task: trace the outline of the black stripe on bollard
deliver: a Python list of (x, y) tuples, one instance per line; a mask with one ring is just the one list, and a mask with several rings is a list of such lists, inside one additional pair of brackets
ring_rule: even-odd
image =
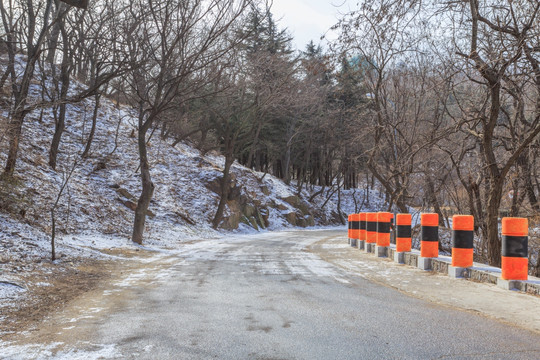
[(351, 222), (352, 224), (352, 229), (354, 230), (358, 230), (360, 229), (360, 225), (359, 223), (361, 222), (357, 221), (353, 221)]
[(366, 221), (360, 221), (360, 230), (366, 230)]
[(474, 235), (473, 231), (467, 230), (453, 230), (452, 235), (452, 248), (472, 249), (473, 247), (473, 243)]
[(366, 230), (370, 232), (376, 232), (377, 230), (377, 222), (369, 221), (367, 221), (367, 223)]
[(397, 225), (397, 228), (396, 237), (405, 238), (411, 238), (412, 236), (412, 232), (411, 225)]
[(438, 233), (438, 226), (421, 226), (421, 241), (429, 241), (436, 242), (439, 240)]
[(528, 236), (514, 236), (502, 235), (502, 256), (509, 257), (528, 257)]
[(390, 233), (390, 223), (388, 222), (377, 222), (377, 230), (375, 230), (379, 233)]

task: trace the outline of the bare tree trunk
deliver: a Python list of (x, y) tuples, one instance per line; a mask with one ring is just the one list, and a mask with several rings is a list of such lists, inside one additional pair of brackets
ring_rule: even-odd
[(17, 110), (12, 116), (9, 123), (9, 132), (11, 133), (9, 137), (9, 146), (8, 155), (4, 169), (4, 173), (8, 176), (12, 176), (14, 172), (17, 158), (18, 154), (19, 144), (22, 131), (22, 127), (25, 115), (24, 111)]
[(534, 190), (534, 187), (531, 178), (530, 156), (528, 152), (524, 152), (518, 159), (517, 162), (522, 170), (522, 177), (524, 182), (523, 187), (528, 198), (530, 204), (534, 211), (540, 212), (540, 204)]
[(7, 80), (11, 72), (10, 66), (7, 66), (5, 71), (0, 80), (0, 89), (2, 89), (4, 87), (5, 83)]
[(51, 261), (55, 261), (56, 259), (55, 243), (56, 231), (55, 209), (54, 206), (51, 210), (51, 222), (52, 226), (51, 231)]
[(9, 150), (4, 171), (6, 175), (11, 176), (13, 175), (16, 163), (21, 135), (22, 131), (22, 127), (26, 113), (25, 108), (30, 85), (31, 80), (33, 77), (35, 66), (35, 60), (31, 61), (27, 61), (25, 72), (18, 91), (16, 92), (15, 105), (9, 124)]
[[(56, 51), (58, 48), (58, 41), (61, 30), (61, 25), (62, 20), (63, 19), (59, 18), (52, 28), (48, 37), (48, 45), (46, 61), (53, 67), (55, 63), (55, 59)], [(66, 5), (62, 3), (55, 3), (57, 6), (57, 11), (60, 13), (64, 13), (64, 8), (65, 10)]]
[(253, 137), (253, 141), (251, 146), (250, 149), (246, 164), (247, 164), (247, 167), (252, 168), (253, 164), (253, 161), (258, 143), (259, 138), (262, 127), (262, 120), (259, 119), (257, 127), (255, 130)]
[(291, 180), (290, 171), (290, 166), (291, 150), (291, 146), (288, 144), (287, 146), (284, 163), (283, 168), (284, 166), (284, 179), (286, 184), (289, 185)]
[[(12, 86), (15, 96), (14, 107), (10, 116), (9, 129), (9, 149), (4, 172), (8, 176), (12, 176), (14, 172), (17, 158), (23, 123), (27, 112), (26, 107), (27, 98), (31, 81), (34, 75), (36, 61), (38, 60), (41, 47), (48, 29), (49, 19), (52, 4), (52, 0), (48, 0), (47, 2), (43, 20), (43, 26), (36, 44), (32, 44), (33, 34), (29, 34), (27, 46), (28, 55), (25, 69), (19, 86), (16, 85), (17, 78), (12, 78)], [(8, 43), (8, 50), (10, 59), (12, 74), (14, 75), (13, 67), (14, 65), (14, 43)], [(29, 1), (28, 18), (29, 23), (34, 27), (35, 25), (35, 14), (32, 7), (32, 3)], [(1, 5), (3, 14), (2, 15), (5, 27), (9, 27), (11, 24), (7, 25), (4, 12), (5, 11), (3, 3)], [(12, 36), (8, 36), (8, 41), (11, 37)]]
[(438, 200), (435, 193), (435, 187), (432, 179), (429, 174), (424, 174), (426, 178), (427, 192), (426, 196), (427, 195), (429, 203), (433, 206), (434, 212), (438, 214), (439, 216), (439, 226), (444, 226), (444, 217)]
[(57, 118), (55, 129), (55, 133), (54, 133), (49, 152), (49, 164), (53, 170), (56, 170), (57, 162), (57, 158), (59, 146), (61, 139), (62, 134), (65, 128), (65, 112), (66, 114), (65, 104), (62, 104), (59, 109), (59, 114)]
[(223, 171), (223, 177), (221, 183), (221, 195), (217, 210), (212, 223), (213, 228), (217, 229), (222, 219), (225, 208), (229, 195), (229, 190), (230, 188), (229, 183), (230, 173), (230, 169), (234, 161), (234, 157), (232, 152), (228, 150), (225, 159), (225, 165)]
[(341, 184), (338, 178), (338, 194), (337, 209), (337, 213), (340, 221), (343, 226), (345, 224), (345, 220), (342, 214), (341, 207)]
[(64, 173), (64, 180), (59, 190), (55, 201), (50, 210), (51, 216), (51, 261), (56, 260), (55, 241), (56, 235), (56, 210), (58, 206), (61, 197), (64, 191), (67, 187), (69, 183), (70, 179), (78, 165), (78, 160), (76, 157), (71, 168), (68, 173)]
[(83, 159), (88, 157), (91, 146), (95, 133), (97, 122), (98, 113), (100, 104), (101, 94), (96, 92), (95, 97), (95, 105), (92, 118), (92, 124), (91, 128), (84, 151), (82, 155)]
[[(66, 105), (65, 100), (67, 97), (70, 84), (69, 57), (67, 48), (64, 48), (64, 51), (61, 69), (61, 86), (60, 99), (61, 103), (59, 107), (59, 113), (55, 127), (55, 132), (53, 136), (49, 153), (49, 164), (52, 169), (56, 170), (58, 150), (65, 127)], [(67, 38), (64, 41), (64, 46), (67, 46)], [(62, 27), (63, 36), (67, 35)]]
[(498, 218), (498, 214), (502, 196), (502, 190), (503, 184), (501, 180), (497, 181), (490, 180), (488, 201), (486, 208), (486, 225), (488, 244), (488, 256), (489, 264), (493, 266), (500, 266), (501, 260), (501, 241), (499, 237)]
[(510, 216), (512, 217), (516, 217), (519, 212), (519, 198), (521, 197), (521, 193), (519, 191), (520, 186), (519, 185), (520, 181), (519, 180), (519, 176), (513, 180), (512, 183), (512, 191), (513, 193), (511, 201), (511, 205)]
[[(378, 180), (385, 189), (386, 193), (391, 193), (393, 198), (393, 194), (396, 192), (386, 180), (378, 173), (376, 169), (372, 164), (368, 162), (367, 166), (370, 171), (374, 177)], [(408, 213), (408, 209), (403, 201), (403, 196), (397, 196), (395, 200), (396, 205), (402, 213)]]
[(536, 261), (535, 276), (538, 277), (540, 276), (540, 254), (538, 254), (537, 257)]
[(139, 111), (139, 119), (138, 142), (140, 165), (142, 189), (135, 211), (134, 227), (133, 228), (132, 241), (138, 244), (142, 244), (147, 212), (155, 187), (151, 179), (150, 168), (148, 158), (147, 150), (146, 133), (151, 126), (153, 121), (151, 118), (144, 121), (144, 113), (141, 104)]

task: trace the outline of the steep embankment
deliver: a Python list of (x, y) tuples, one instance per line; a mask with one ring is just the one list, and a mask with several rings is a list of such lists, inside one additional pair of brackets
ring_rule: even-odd
[[(92, 115), (95, 103), (93, 99), (86, 99), (79, 103), (67, 106), (66, 128), (60, 145), (57, 170), (53, 170), (48, 164), (49, 149), (55, 126), (55, 117), (51, 108), (36, 109), (27, 115), (23, 128), (18, 161), (14, 178), (0, 180), (0, 263), (9, 264), (27, 258), (37, 260), (45, 257), (50, 247), (51, 222), (50, 211), (67, 176), (74, 171), (61, 197), (56, 211), (58, 243), (58, 252), (63, 255), (89, 247), (109, 247), (129, 243), (135, 205), (141, 188), (138, 170), (138, 157), (136, 133), (137, 116), (133, 109), (102, 98), (98, 114), (96, 133), (89, 156), (82, 160), (81, 156), (90, 132)], [(149, 155), (155, 191), (149, 210), (145, 242), (165, 245), (191, 238), (219, 235), (210, 226), (219, 198), (219, 184), (224, 159), (218, 154), (203, 155), (187, 143), (181, 143), (173, 147), (168, 139), (161, 139), (156, 133), (149, 139)], [(336, 211), (337, 193), (326, 203), (326, 191), (309, 202), (311, 194), (305, 190), (298, 194), (293, 186), (289, 186), (273, 176), (252, 171), (235, 163), (232, 168), (231, 194), (222, 224), (222, 229), (236, 231), (275, 229), (291, 226), (305, 226), (339, 224), (339, 217)], [(35, 79), (31, 86), (28, 104), (41, 102), (41, 79)], [(5, 163), (8, 145), (6, 136), (0, 136), (0, 165)], [(351, 196), (341, 196), (343, 214), (354, 212)], [(3, 103), (0, 107), (1, 124), (6, 125), (11, 104)], [(72, 95), (85, 87), (73, 80)], [(20, 72), (24, 66), (24, 57), (18, 56), (16, 65)]]
[[(74, 166), (74, 171), (61, 198), (57, 212), (59, 232), (71, 234), (90, 233), (129, 237), (133, 218), (133, 211), (140, 188), (135, 119), (134, 111), (124, 106), (117, 106), (107, 100), (102, 100), (95, 137), (90, 156), (86, 159), (79, 159), (89, 133), (93, 101), (86, 100), (80, 104), (68, 106), (68, 115), (60, 149), (58, 170), (54, 171), (48, 166), (48, 150), (54, 130), (54, 118), (50, 109), (29, 113), (24, 126), (20, 154), (14, 180), (2, 183), (3, 202), (1, 218), (5, 224), (20, 236), (31, 227), (32, 237), (48, 237), (50, 233), (50, 210), (67, 175)], [(148, 143), (152, 177), (156, 187), (148, 216), (147, 236), (149, 240), (159, 238), (165, 232), (174, 231), (180, 237), (213, 233), (210, 224), (219, 200), (219, 186), (223, 162), (222, 156), (215, 154), (205, 156), (187, 144), (172, 145), (155, 134)], [(221, 227), (225, 230), (275, 228), (287, 226), (305, 226), (337, 224), (339, 220), (332, 199), (322, 208), (324, 197), (319, 195), (312, 203), (307, 201), (310, 194), (304, 190), (298, 197), (294, 188), (269, 175), (255, 172), (236, 164), (232, 168), (231, 194)], [(1, 151), (0, 161), (5, 162), (5, 151)], [(7, 108), (2, 115), (7, 116)]]

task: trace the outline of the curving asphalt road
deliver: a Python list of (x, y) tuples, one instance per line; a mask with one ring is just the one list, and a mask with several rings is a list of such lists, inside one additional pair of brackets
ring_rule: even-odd
[(420, 300), (338, 268), (306, 250), (307, 246), (328, 237), (342, 237), (344, 246), (348, 246), (344, 231), (319, 230), (281, 232), (189, 243), (174, 256), (164, 256), (154, 264), (73, 306), (71, 311), (60, 315), (43, 330), (48, 336), (32, 344), (4, 346), (8, 358), (55, 358), (190, 359), (540, 359), (540, 334), (504, 324), (482, 316)]

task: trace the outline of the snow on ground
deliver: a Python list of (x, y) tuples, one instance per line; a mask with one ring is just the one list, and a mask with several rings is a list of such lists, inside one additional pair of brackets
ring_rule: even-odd
[(73, 350), (56, 352), (56, 349), (64, 344), (63, 343), (57, 342), (49, 344), (45, 346), (41, 344), (23, 345), (25, 346), (15, 345), (11, 345), (0, 340), (0, 346), (2, 349), (2, 356), (9, 359), (48, 359), (53, 358), (57, 360), (73, 360), (114, 359), (122, 355), (117, 350), (114, 344), (103, 345), (99, 344), (90, 344), (96, 349), (92, 351)]
[[(81, 160), (81, 156), (90, 132), (92, 115), (95, 103), (93, 99), (86, 99), (80, 103), (67, 105), (66, 128), (61, 141), (56, 172), (48, 164), (49, 146), (54, 133), (54, 117), (51, 109), (36, 109), (27, 115), (23, 127), (18, 160), (13, 181), (0, 180), (0, 306), (16, 300), (26, 287), (18, 275), (40, 269), (50, 256), (51, 222), (51, 209), (68, 174), (74, 171), (56, 209), (56, 250), (58, 267), (67, 266), (76, 258), (112, 259), (112, 255), (104, 254), (102, 250), (121, 247), (134, 247), (130, 240), (134, 213), (131, 208), (136, 204), (141, 188), (140, 182), (136, 130), (137, 118), (134, 110), (106, 99), (101, 100), (96, 130), (89, 157)], [(152, 178), (156, 187), (149, 209), (153, 213), (147, 217), (144, 246), (152, 249), (177, 247), (189, 240), (218, 237), (221, 233), (210, 227), (220, 197), (205, 185), (221, 176), (223, 157), (216, 153), (204, 155), (185, 142), (172, 147), (167, 140), (162, 140), (156, 131), (149, 141), (148, 147)], [(247, 169), (235, 163), (231, 169), (241, 189), (241, 195), (268, 208), (268, 231), (292, 227), (286, 216), (299, 210), (284, 199), (296, 196), (296, 188), (285, 184), (275, 177)], [(309, 205), (315, 225), (338, 224), (336, 193), (322, 208), (328, 194), (326, 191)], [(28, 103), (32, 104), (41, 101), (39, 78), (31, 85)], [(7, 155), (7, 138), (0, 135), (0, 164), (4, 165)], [(258, 231), (246, 222), (241, 222), (235, 232), (247, 233)], [(350, 209), (349, 195), (342, 195), (342, 211), (344, 216)], [(22, 73), (25, 58), (19, 55), (17, 59), (17, 71)], [(9, 117), (9, 106), (0, 104), (0, 116)], [(70, 96), (85, 87), (74, 80)], [(304, 189), (298, 198), (305, 204), (311, 193)], [(23, 290), (19, 291), (1, 281), (19, 284)], [(6, 59), (0, 57), (0, 71)], [(225, 216), (231, 215), (231, 209), (226, 209)]]
[[(68, 174), (73, 168), (73, 174), (61, 198), (56, 212), (57, 224), (57, 265), (66, 267), (75, 258), (113, 259), (114, 255), (103, 254), (104, 249), (135, 246), (129, 241), (133, 219), (133, 210), (129, 207), (135, 204), (141, 189), (139, 174), (136, 130), (137, 118), (134, 110), (106, 99), (101, 100), (95, 136), (88, 159), (80, 159), (90, 131), (94, 100), (86, 99), (80, 103), (67, 106), (66, 127), (60, 147), (57, 171), (52, 170), (48, 164), (48, 151), (54, 132), (54, 117), (51, 109), (37, 109), (28, 114), (23, 127), (23, 134), (14, 180), (8, 183), (0, 181), (0, 194), (7, 194), (0, 204), (0, 307), (15, 303), (26, 291), (26, 285), (18, 283), (19, 274), (38, 270), (49, 256), (51, 229), (50, 211)], [(156, 131), (149, 141), (148, 147), (152, 178), (156, 186), (145, 231), (145, 247), (154, 250), (179, 247), (194, 239), (218, 238), (221, 233), (210, 227), (220, 197), (205, 185), (219, 178), (224, 164), (223, 157), (216, 153), (204, 155), (187, 143), (179, 143), (174, 147), (166, 140), (162, 140)], [(342, 216), (359, 211), (382, 211), (388, 208), (379, 189), (366, 189), (343, 190), (340, 197), (327, 188), (309, 204), (308, 199), (321, 187), (306, 185), (299, 195), (294, 183), (287, 185), (275, 177), (248, 169), (234, 162), (232, 169), (242, 196), (268, 209), (268, 230), (277, 230), (292, 226), (286, 218), (293, 212), (307, 220), (290, 201), (297, 196), (301, 204), (309, 206), (315, 226), (339, 225), (338, 200)], [(29, 103), (38, 102), (41, 97), (39, 82), (35, 82), (30, 89)], [(0, 136), (0, 164), (5, 164), (7, 144), (5, 137)], [(246, 222), (241, 222), (235, 232), (248, 233), (258, 231)], [(0, 107), (0, 116), (8, 117), (8, 107)], [(24, 59), (18, 55), (18, 71), (22, 71)], [(413, 213), (413, 225), (419, 222), (419, 211)], [(75, 82), (71, 94), (84, 86)], [(36, 284), (47, 287), (46, 282), (37, 280)], [(231, 215), (231, 209), (226, 209), (225, 216)]]

